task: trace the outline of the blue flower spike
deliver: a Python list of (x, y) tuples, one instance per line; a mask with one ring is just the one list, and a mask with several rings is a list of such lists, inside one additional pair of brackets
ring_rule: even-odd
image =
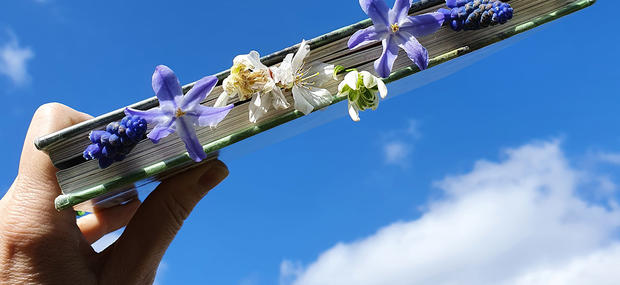
[(440, 9), (439, 12), (443, 13), (445, 18), (450, 23), (450, 27), (455, 31), (468, 30), (476, 30), (487, 27), (505, 23), (513, 17), (513, 8), (508, 4), (498, 0), (447, 0), (446, 3), (450, 9)]
[[(207, 107), (200, 104), (210, 93), (219, 80), (214, 76), (207, 76), (196, 82), (193, 88), (184, 96), (179, 80), (173, 71), (168, 66), (158, 65), (152, 77), (152, 87), (159, 101), (160, 107), (144, 111), (126, 108), (124, 113), (129, 116), (139, 116), (143, 118), (150, 124), (155, 124), (154, 128), (147, 136), (153, 143), (157, 143), (162, 139), (176, 132), (184, 143), (191, 159), (197, 162), (204, 160), (207, 156), (197, 136), (195, 127), (215, 127), (223, 120), (233, 107), (232, 103), (224, 107)], [(135, 135), (128, 130), (127, 136)]]
[(147, 129), (147, 124), (146, 120), (138, 116), (127, 116), (120, 122), (113, 122), (107, 125), (106, 130), (97, 130), (90, 133), (89, 138), (92, 144), (87, 147), (83, 153), (83, 157), (88, 160), (98, 159), (100, 168), (106, 168), (118, 161), (122, 161), (145, 136)]
[(359, 0), (360, 5), (363, 10), (372, 20), (373, 26), (359, 31), (352, 35), (347, 45), (351, 49), (357, 48), (377, 41), (381, 41), (383, 46), (383, 52), (379, 59), (375, 61), (375, 69), (378, 75), (384, 78), (388, 77), (392, 71), (393, 65), (398, 55), (399, 48), (403, 49), (411, 60), (422, 70), (427, 69), (429, 58), (428, 51), (420, 44), (417, 38), (433, 34), (442, 26), (445, 18), (445, 14), (440, 12), (436, 12), (413, 16), (408, 15), (411, 5), (411, 0), (396, 0), (393, 8), (390, 10), (384, 0)]

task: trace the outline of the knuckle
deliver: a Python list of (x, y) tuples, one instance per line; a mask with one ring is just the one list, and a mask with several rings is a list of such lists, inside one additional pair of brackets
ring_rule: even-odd
[(54, 116), (61, 113), (64, 108), (66, 108), (65, 106), (59, 103), (55, 102), (50, 102), (52, 103), (47, 103), (40, 106), (38, 108), (35, 113), (35, 116)]

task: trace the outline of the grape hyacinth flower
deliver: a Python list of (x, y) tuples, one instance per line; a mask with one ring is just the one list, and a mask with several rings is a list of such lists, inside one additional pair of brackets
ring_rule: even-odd
[(138, 116), (127, 116), (120, 122), (113, 122), (107, 125), (106, 130), (93, 131), (89, 134), (89, 138), (92, 144), (88, 146), (83, 153), (83, 157), (88, 160), (98, 159), (99, 165), (102, 169), (106, 168), (115, 162), (122, 161), (145, 136), (147, 129), (147, 121)]
[(383, 100), (387, 95), (387, 87), (381, 79), (374, 76), (370, 73), (366, 71), (359, 72), (355, 70), (353, 70), (346, 75), (344, 79), (340, 84), (338, 88), (339, 95), (346, 95), (348, 99), (348, 108), (349, 114), (353, 121), (359, 121), (359, 111), (363, 111), (369, 109), (376, 110), (379, 104), (379, 95)]
[(130, 108), (125, 108), (125, 114), (142, 117), (150, 124), (156, 125), (147, 137), (154, 143), (158, 143), (162, 139), (173, 133), (177, 132), (184, 143), (191, 159), (198, 163), (207, 157), (202, 145), (199, 141), (194, 127), (199, 126), (203, 127), (207, 126), (214, 127), (223, 120), (232, 108), (233, 104), (218, 108), (202, 106), (200, 102), (204, 100), (215, 86), (218, 80), (216, 76), (207, 76), (196, 82), (192, 89), (184, 96), (179, 80), (172, 70), (166, 66), (158, 65), (152, 77), (152, 87), (159, 101), (160, 107), (144, 111), (135, 110)]
[(447, 0), (446, 3), (451, 10), (445, 9), (440, 9), (439, 12), (442, 12), (450, 23), (451, 28), (455, 31), (466, 30), (476, 30), (478, 29), (505, 23), (513, 17), (513, 8), (508, 4), (498, 0)]
[(374, 62), (375, 69), (378, 75), (384, 78), (388, 77), (392, 70), (393, 65), (398, 55), (399, 47), (403, 49), (411, 60), (422, 70), (427, 69), (429, 59), (428, 52), (419, 42), (416, 38), (429, 35), (435, 33), (442, 25), (444, 21), (444, 14), (437, 12), (429, 13), (416, 16), (408, 16), (408, 12), (411, 6), (411, 0), (396, 0), (393, 8), (389, 9), (384, 0), (358, 0), (363, 10), (372, 20), (373, 26), (359, 31), (352, 35), (348, 43), (348, 48), (353, 49), (377, 41), (381, 41), (383, 46), (383, 52), (379, 59)]
[(306, 64), (305, 60), (310, 52), (310, 47), (307, 42), (303, 39), (298, 50), (295, 54), (291, 53), (287, 55), (279, 66), (271, 68), (272, 76), (278, 87), (292, 90), (295, 109), (307, 115), (317, 108), (323, 107), (329, 104), (333, 101), (333, 97), (327, 89), (321, 88), (323, 85), (333, 79), (334, 65), (317, 62), (310, 64)]

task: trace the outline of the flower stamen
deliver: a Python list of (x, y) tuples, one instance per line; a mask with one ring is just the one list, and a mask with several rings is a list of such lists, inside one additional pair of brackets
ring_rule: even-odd
[(391, 25), (391, 29), (393, 33), (397, 33), (400, 29), (399, 24), (397, 23), (395, 23)]
[(175, 116), (177, 118), (183, 117), (183, 116), (187, 114), (185, 112), (180, 109), (182, 108), (178, 108), (176, 111)]

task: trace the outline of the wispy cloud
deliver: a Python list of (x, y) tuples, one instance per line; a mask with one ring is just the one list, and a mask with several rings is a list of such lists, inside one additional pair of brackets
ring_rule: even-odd
[(411, 150), (412, 146), (408, 144), (401, 141), (392, 141), (384, 144), (384, 151), (385, 161), (387, 164), (402, 165), (407, 163)]
[(34, 57), (34, 53), (30, 47), (21, 47), (17, 37), (14, 32), (10, 30), (6, 30), (5, 34), (6, 36), (6, 40), (0, 40), (0, 74), (6, 76), (16, 85), (22, 85), (28, 82), (31, 77), (27, 69), (28, 62)]
[(394, 223), (359, 241), (339, 244), (321, 254), (317, 260), (302, 269), (288, 261), (281, 266), (282, 280), (290, 280), (287, 284), (301, 285), (312, 284), (477, 284), (612, 284), (620, 278), (620, 242), (617, 233), (620, 228), (620, 209), (606, 207), (584, 199), (578, 194), (582, 191), (590, 191), (591, 184), (582, 184), (582, 169), (573, 169), (560, 149), (559, 143), (554, 141), (527, 145), (505, 151), (506, 159), (500, 162), (478, 161), (471, 172), (463, 175), (449, 176), (435, 184), (445, 195), (442, 199), (429, 204), (423, 216), (416, 220)]
[(286, 285), (291, 284), (299, 277), (304, 273), (303, 265), (299, 262), (295, 262), (288, 260), (284, 260), (280, 265), (280, 276), (279, 285)]
[(397, 129), (384, 133), (381, 137), (381, 142), (384, 158), (384, 162), (389, 165), (394, 165), (406, 168), (410, 166), (411, 160), (410, 156), (413, 150), (413, 146), (415, 142), (421, 135), (419, 129), (419, 122), (415, 120), (409, 120), (406, 127), (401, 129)]
[(600, 152), (602, 153), (598, 153), (597, 158), (601, 161), (608, 163), (620, 165), (620, 153), (614, 153), (604, 152)]

